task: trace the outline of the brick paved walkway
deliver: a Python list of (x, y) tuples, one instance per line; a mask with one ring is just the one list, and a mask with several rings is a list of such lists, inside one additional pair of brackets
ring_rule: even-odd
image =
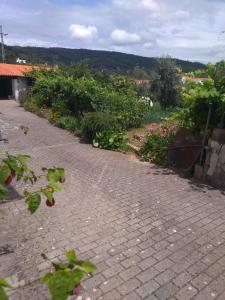
[[(84, 283), (84, 290), (81, 299), (99, 299), (110, 300), (125, 299), (129, 300), (144, 299), (155, 300), (172, 299), (183, 300), (190, 299), (203, 300), (214, 299), (225, 300), (225, 196), (221, 191), (198, 185), (167, 170), (158, 169), (152, 165), (139, 162), (131, 156), (92, 148), (90, 145), (80, 144), (78, 139), (63, 130), (53, 127), (46, 121), (18, 107), (14, 102), (2, 101), (0, 105), (0, 128), (4, 127), (3, 135), (9, 139), (9, 144), (0, 144), (2, 154), (6, 150), (30, 154), (32, 158), (31, 166), (38, 171), (41, 166), (61, 166), (65, 168), (67, 176), (64, 191), (58, 194), (57, 205), (53, 208), (42, 207), (35, 215), (30, 216), (25, 207), (23, 199), (14, 190), (12, 202), (1, 204), (0, 208), (6, 210), (0, 217), (0, 246), (8, 244), (14, 252), (0, 256), (0, 274), (7, 277), (17, 285), (24, 286), (10, 295), (12, 300), (40, 300), (49, 299), (46, 289), (38, 283), (38, 279), (48, 267), (39, 254), (44, 252), (51, 258), (62, 258), (66, 249), (75, 248), (81, 257), (90, 259), (97, 264), (98, 270), (95, 276)], [(20, 124), (26, 124), (31, 128), (27, 137), (18, 130)], [(22, 187), (18, 186), (16, 191), (20, 191)]]

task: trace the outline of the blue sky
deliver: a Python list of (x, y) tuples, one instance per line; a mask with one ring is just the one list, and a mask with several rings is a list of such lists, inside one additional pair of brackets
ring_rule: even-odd
[(206, 62), (214, 62), (225, 58), (225, 34), (220, 34), (225, 28), (225, 1), (219, 0), (101, 0), (41, 0), (37, 1), (25, 0), (0, 0), (0, 6), (1, 22), (5, 31), (9, 34), (6, 38), (6, 43), (12, 45), (27, 45), (49, 47), (59, 47), (78, 48), (99, 49), (129, 53), (147, 56), (157, 56), (168, 55), (183, 59)]

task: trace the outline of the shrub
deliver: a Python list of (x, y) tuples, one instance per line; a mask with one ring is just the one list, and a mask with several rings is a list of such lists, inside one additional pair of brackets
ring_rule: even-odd
[(117, 91), (111, 91), (105, 88), (94, 95), (96, 95), (92, 100), (92, 106), (95, 111), (99, 111), (115, 115), (123, 129), (135, 128), (140, 127), (143, 120), (143, 117), (147, 110), (147, 104), (144, 103), (138, 100), (137, 96), (131, 95), (130, 96), (123, 94), (121, 94)]
[(183, 91), (183, 108), (178, 110), (173, 117), (174, 119), (179, 121), (182, 126), (190, 129), (197, 132), (202, 132), (205, 128), (206, 125), (210, 104), (212, 108), (211, 111), (211, 115), (209, 127), (210, 129), (217, 126), (224, 111), (224, 106), (223, 95), (221, 95), (219, 90), (215, 86), (214, 80), (209, 79), (201, 84), (194, 83), (186, 85)]
[(78, 135), (80, 134), (80, 128), (81, 126), (80, 121), (81, 120), (76, 117), (70, 116), (64, 116), (60, 117), (57, 123), (60, 128), (66, 129), (73, 133), (73, 134)]
[(173, 117), (180, 122), (181, 126), (187, 127), (193, 131), (198, 132), (204, 132), (207, 121), (209, 109), (211, 110), (211, 114), (208, 131), (210, 133), (212, 129), (218, 125), (222, 120), (224, 116), (225, 106), (225, 61), (221, 61), (215, 65), (211, 64), (207, 65), (207, 69), (203, 71), (199, 71), (194, 74), (190, 73), (187, 77), (191, 77), (194, 75), (201, 75), (206, 79), (202, 82), (198, 83), (191, 81), (187, 80), (182, 90), (183, 108), (179, 110), (175, 113)]
[(144, 114), (143, 121), (146, 123), (159, 123), (163, 121), (163, 119), (167, 118), (172, 116), (173, 114), (177, 109), (178, 108), (169, 108), (163, 109), (161, 108), (159, 103), (157, 102), (155, 103), (154, 103), (153, 107), (151, 107), (145, 115)]
[(172, 139), (172, 135), (167, 135), (163, 137), (158, 133), (153, 133), (147, 137), (145, 142), (143, 146), (140, 151), (141, 157), (141, 159), (145, 161), (149, 161), (159, 165), (165, 165), (167, 162), (167, 150), (170, 143)]
[(86, 114), (82, 121), (81, 126), (82, 133), (84, 137), (90, 141), (92, 141), (98, 132), (99, 133), (105, 131), (116, 131), (120, 129), (120, 127), (115, 117), (107, 113), (99, 112), (91, 112)]
[(21, 104), (26, 110), (38, 115), (38, 116), (43, 117), (44, 115), (42, 111), (37, 104), (35, 97), (34, 97), (29, 94), (27, 94), (22, 100)]
[(128, 78), (124, 76), (107, 76), (104, 79), (88, 71), (87, 67), (80, 65), (76, 67), (63, 68), (53, 71), (42, 70), (40, 71), (33, 71), (30, 76), (33, 77), (33, 85), (30, 95), (37, 111), (44, 109), (50, 110), (49, 118), (51, 122), (57, 123), (60, 116), (73, 115), (83, 117), (91, 112), (96, 112), (95, 117), (85, 117), (83, 128), (84, 134), (89, 140), (94, 138), (97, 131), (108, 130), (114, 131), (116, 125), (125, 130), (134, 127), (140, 127), (143, 121), (143, 117), (147, 110), (147, 105), (139, 100), (133, 82)]
[(104, 132), (101, 132), (97, 133), (93, 141), (93, 146), (99, 148), (111, 150), (121, 149), (125, 149), (127, 145), (128, 139), (122, 132), (102, 131)]

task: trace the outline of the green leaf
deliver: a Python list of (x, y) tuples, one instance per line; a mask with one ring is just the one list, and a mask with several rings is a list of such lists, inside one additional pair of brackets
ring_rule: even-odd
[(9, 300), (9, 299), (4, 289), (2, 289), (4, 288), (0, 286), (0, 299), (3, 300)]
[(66, 256), (67, 257), (69, 261), (73, 263), (74, 262), (75, 263), (77, 259), (77, 258), (76, 254), (74, 250), (69, 250), (71, 251), (67, 251)]
[(61, 185), (57, 182), (50, 182), (48, 185), (48, 187), (55, 189), (53, 190), (61, 191), (62, 189)]
[(0, 181), (3, 182), (8, 178), (9, 175), (10, 177), (11, 171), (11, 170), (8, 165), (4, 164), (1, 166), (0, 167)]
[(5, 197), (7, 194), (7, 190), (4, 186), (0, 184), (0, 199)]
[(47, 175), (48, 182), (49, 181), (57, 182), (61, 180), (60, 179), (65, 177), (65, 173), (63, 168), (57, 168), (53, 169), (49, 169)]
[(69, 270), (59, 270), (53, 273), (49, 273), (45, 275), (42, 279), (43, 283), (47, 284), (50, 293), (52, 297), (52, 300), (66, 300), (74, 287), (79, 284), (83, 277), (83, 273), (80, 269), (71, 270), (67, 269)]
[(28, 209), (32, 215), (37, 209), (38, 209), (41, 203), (41, 196), (38, 194), (31, 194), (26, 198), (26, 202), (28, 205)]
[(27, 163), (27, 159), (28, 161), (31, 157), (28, 155), (23, 155), (19, 154), (21, 155), (17, 155), (16, 159), (17, 157), (17, 161), (18, 159), (22, 164), (26, 164)]
[(79, 267), (81, 270), (87, 273), (92, 273), (96, 270), (96, 266), (92, 263), (88, 261), (83, 261)]
[(0, 276), (0, 286), (10, 288), (11, 288), (13, 287), (9, 284), (8, 283), (4, 278)]
[(49, 189), (45, 189), (43, 190), (42, 191), (45, 196), (46, 196), (49, 201), (52, 201), (53, 199), (53, 193), (49, 191), (47, 190)]

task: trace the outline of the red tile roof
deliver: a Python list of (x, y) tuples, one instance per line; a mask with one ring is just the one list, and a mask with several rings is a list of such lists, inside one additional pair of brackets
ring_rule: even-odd
[(42, 67), (34, 66), (22, 65), (12, 64), (8, 64), (0, 63), (0, 76), (4, 76), (19, 77), (25, 77), (27, 72), (31, 71), (34, 69), (40, 68)]
[(134, 79), (136, 80), (133, 80), (136, 85), (150, 85), (152, 82), (152, 80), (140, 80)]
[(183, 81), (188, 81), (199, 82), (203, 82), (209, 80), (209, 78), (195, 77), (183, 76)]

